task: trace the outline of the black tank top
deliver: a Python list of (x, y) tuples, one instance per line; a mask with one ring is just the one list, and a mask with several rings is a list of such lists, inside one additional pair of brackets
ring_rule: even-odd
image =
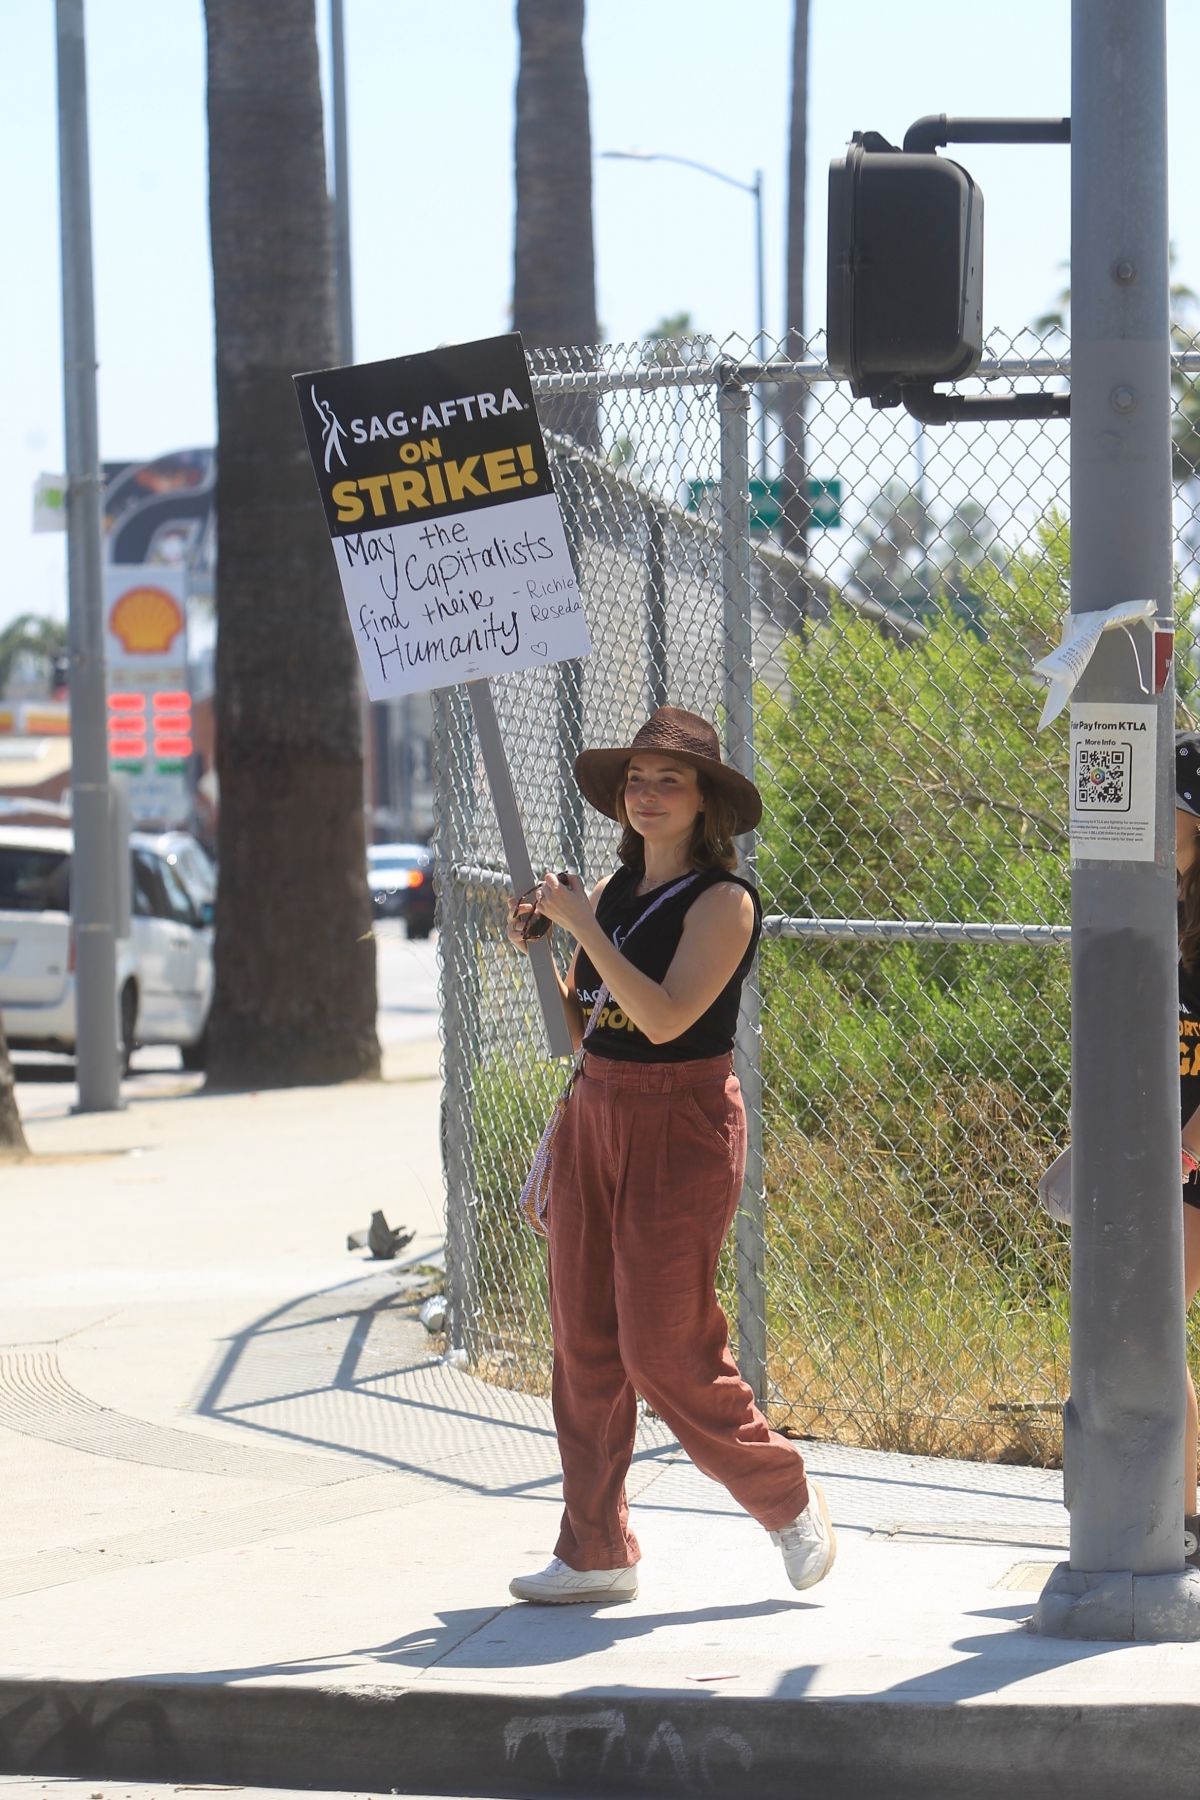
[[(587, 1052), (612, 1059), (642, 1062), (680, 1062), (726, 1054), (733, 1048), (743, 984), (761, 936), (762, 910), (757, 891), (749, 882), (721, 868), (704, 871), (630, 934), (631, 927), (662, 891), (661, 887), (639, 896), (635, 892), (639, 876), (623, 866), (607, 883), (597, 905), (597, 919), (607, 935), (637, 969), (657, 982), (663, 979), (678, 948), (687, 910), (705, 890), (722, 882), (734, 883), (751, 895), (756, 919), (750, 942), (734, 974), (712, 1005), (679, 1038), (655, 1045), (629, 1019), (610, 995), (586, 1043)], [(575, 990), (587, 1020), (603, 982), (582, 947), (576, 962)]]

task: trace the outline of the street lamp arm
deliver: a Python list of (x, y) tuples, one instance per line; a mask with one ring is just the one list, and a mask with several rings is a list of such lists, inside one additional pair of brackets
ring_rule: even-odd
[(759, 190), (758, 178), (752, 183), (745, 182), (707, 164), (671, 153), (628, 151), (605, 151), (600, 153), (601, 157), (608, 159), (667, 162), (697, 170), (745, 192), (756, 195)]
[[(755, 254), (756, 276), (757, 348), (760, 362), (766, 362), (764, 249), (763, 238), (763, 182), (761, 169), (755, 172), (754, 182), (745, 182), (707, 164), (672, 153), (660, 152), (609, 150), (598, 153), (602, 158), (641, 161), (659, 161), (689, 168), (709, 176), (751, 195), (755, 204)], [(765, 480), (766, 474), (765, 413), (759, 388), (760, 415), (765, 422), (760, 434), (759, 471)]]

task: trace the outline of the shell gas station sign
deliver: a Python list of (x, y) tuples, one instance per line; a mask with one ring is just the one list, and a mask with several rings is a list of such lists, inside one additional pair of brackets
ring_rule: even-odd
[(151, 565), (106, 566), (106, 654), (108, 670), (108, 736), (111, 767), (127, 777), (132, 817), (138, 824), (170, 826), (186, 820), (189, 807), (188, 766), (193, 751), (183, 570)]

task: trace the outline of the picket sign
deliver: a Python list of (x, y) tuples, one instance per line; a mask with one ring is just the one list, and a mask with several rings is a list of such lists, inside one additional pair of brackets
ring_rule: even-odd
[[(355, 644), (371, 701), (466, 683), (514, 892), (518, 896), (534, 884), (532, 867), (488, 677), (589, 655), (591, 645), (518, 333), (426, 353), (296, 375), (293, 379)], [(549, 943), (529, 944), (531, 962), (552, 1056), (570, 1056), (571, 1046)]]

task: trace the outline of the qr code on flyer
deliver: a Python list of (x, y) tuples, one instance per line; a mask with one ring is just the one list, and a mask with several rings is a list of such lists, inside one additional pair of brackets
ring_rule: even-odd
[(1077, 746), (1075, 772), (1075, 806), (1078, 811), (1128, 811), (1131, 803), (1130, 784), (1132, 746), (1128, 743), (1097, 746)]

